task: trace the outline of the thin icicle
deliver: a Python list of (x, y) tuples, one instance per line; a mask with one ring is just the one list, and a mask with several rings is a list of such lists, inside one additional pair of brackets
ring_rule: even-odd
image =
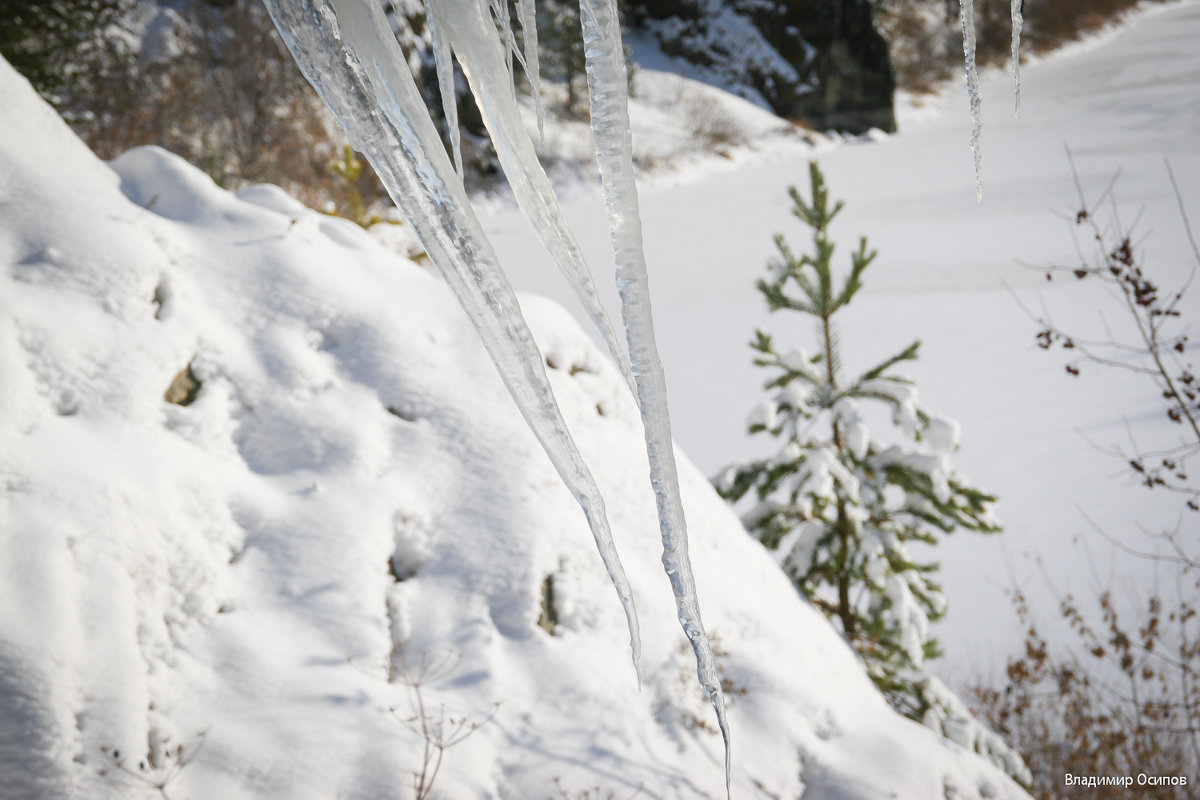
[(626, 613), (635, 668), (640, 661), (640, 635), (632, 591), (617, 555), (600, 492), (568, 432), (548, 382), (540, 352), (520, 312), (517, 300), (467, 199), (379, 5), (361, 0), (264, 0), (292, 55), (344, 128), (353, 146), (368, 158), (466, 311), (521, 413), (587, 517), (601, 557)]
[[(489, 0), (495, 21), (499, 24), (505, 47), (505, 56), (506, 66), (511, 84), (515, 76), (512, 64), (513, 55), (517, 54), (517, 50), (508, 9), (508, 0)], [(515, 92), (515, 83), (513, 88)]]
[(981, 143), (982, 124), (980, 82), (976, 61), (976, 34), (974, 12), (974, 0), (960, 0), (961, 18), (967, 87), (969, 98), (972, 125), (970, 144), (973, 156), (977, 191), (977, 202), (982, 202), (983, 194)]
[(1023, 10), (1024, 0), (1012, 0), (1011, 7), (1012, 36), (1011, 49), (1012, 68), (1014, 83), (1014, 116), (1019, 119), (1021, 110), (1020, 99), (1020, 41), (1023, 28)]
[(461, 132), (459, 126), (454, 74), (449, 43), (446, 40), (439, 24), (436, 19), (431, 0), (425, 0), (427, 23), (429, 27), (444, 117), (451, 144), (455, 170), (460, 180), (464, 180), (464, 173), (461, 148)]
[(656, 348), (633, 165), (627, 90), (627, 77), (616, 0), (580, 0), (581, 16), (595, 149), (605, 196), (617, 266), (617, 279), (632, 365), (641, 410), (663, 545), (662, 560), (675, 597), (678, 619), (695, 652), (698, 679), (714, 707), (725, 746), (725, 772), (728, 795), (731, 775), (730, 739), (720, 678), (702, 621), (688, 551), (688, 541), (675, 461), (667, 406), (665, 378)]
[(524, 51), (524, 65), (526, 74), (530, 83), (531, 93), (535, 105), (539, 142), (544, 140), (544, 108), (541, 96), (540, 63), (539, 58), (535, 0), (518, 0), (518, 11), (522, 32)]
[(492, 25), (478, 0), (441, 0), (434, 8), (432, 16), (449, 41), (467, 78), (519, 207), (530, 221), (541, 242), (557, 264), (605, 341), (614, 360), (621, 368), (632, 389), (633, 383), (629, 364), (611, 320), (600, 299), (590, 270), (558, 202), (552, 186), (538, 160), (515, 99), (507, 86), (502, 64), (503, 54)]

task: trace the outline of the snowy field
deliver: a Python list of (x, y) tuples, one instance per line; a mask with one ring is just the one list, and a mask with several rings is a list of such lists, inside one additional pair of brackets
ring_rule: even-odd
[[(801, 246), (806, 236), (788, 212), (787, 185), (806, 189), (807, 159), (818, 159), (834, 195), (848, 202), (833, 231), (843, 255), (862, 234), (880, 251), (860, 299), (845, 313), (841, 333), (847, 369), (870, 365), (917, 337), (923, 341), (921, 360), (910, 369), (929, 408), (959, 420), (964, 430), (957, 464), (978, 486), (1000, 496), (1001, 537), (958, 534), (940, 547), (950, 610), (939, 631), (949, 655), (940, 668), (955, 680), (994, 675), (1018, 642), (1018, 630), (1005, 593), (1014, 580), (1042, 599), (1045, 618), (1053, 616), (1034, 557), (1040, 558), (1060, 590), (1089, 595), (1093, 586), (1147, 586), (1145, 566), (1115, 556), (1084, 520), (1084, 511), (1111, 535), (1142, 548), (1150, 545), (1138, 530), (1174, 525), (1180, 511), (1176, 499), (1128, 485), (1121, 462), (1100, 454), (1094, 445), (1129, 447), (1128, 425), (1141, 445), (1172, 435), (1150, 385), (1126, 373), (1090, 369), (1070, 380), (1060, 353), (1044, 354), (1033, 342), (1038, 326), (1019, 306), (1050, 310), (1059, 326), (1084, 333), (1100, 332), (1099, 309), (1116, 305), (1068, 283), (1049, 284), (1035, 267), (1078, 262), (1070, 228), (1078, 198), (1063, 145), (1070, 146), (1088, 199), (1097, 197), (1119, 169), (1123, 171), (1114, 193), (1127, 223), (1140, 213), (1144, 262), (1164, 287), (1178, 287), (1195, 266), (1163, 163), (1169, 159), (1194, 220), (1200, 215), (1200, 3), (1182, 2), (1144, 11), (1130, 23), (1022, 68), (1022, 118), (1014, 120), (1011, 76), (1001, 69), (984, 74), (983, 203), (976, 205), (966, 94), (960, 85), (922, 108), (901, 110), (901, 133), (881, 140), (803, 149), (781, 139), (764, 152), (734, 154), (738, 167), (704, 165), (647, 182), (641, 194), (659, 340), (668, 377), (675, 434), (683, 450), (710, 476), (733, 460), (761, 455), (765, 444), (744, 436), (746, 414), (761, 398), (762, 375), (752, 366), (748, 342), (756, 326), (812, 348), (813, 332), (780, 314), (770, 318), (754, 285), (774, 251), (771, 239), (779, 231)], [(573, 308), (548, 262), (514, 213), (497, 213), (484, 221), (518, 288), (545, 294)], [(567, 211), (598, 271), (611, 260), (600, 202), (577, 196)], [(1094, 564), (1074, 542), (1078, 536), (1091, 545)]]

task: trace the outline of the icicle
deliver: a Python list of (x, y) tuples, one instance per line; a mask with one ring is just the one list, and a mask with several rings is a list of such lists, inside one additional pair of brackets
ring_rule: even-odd
[(1014, 114), (1016, 118), (1020, 119), (1020, 40), (1023, 28), (1023, 8), (1024, 0), (1012, 0), (1011, 7), (1012, 35), (1011, 52), (1012, 68), (1014, 83)]
[(977, 202), (982, 202), (983, 192), (981, 145), (981, 134), (982, 128), (980, 83), (976, 60), (976, 35), (973, 0), (960, 0), (961, 18), (963, 37), (966, 78), (969, 97), (972, 126), (970, 144), (973, 156), (976, 180)]
[(539, 140), (540, 144), (544, 139), (544, 108), (541, 97), (540, 64), (539, 58), (535, 0), (518, 0), (518, 10), (524, 45), (524, 64), (527, 77), (530, 83), (532, 97), (535, 105)]
[(633, 164), (627, 93), (627, 76), (615, 0), (580, 0), (580, 5), (594, 142), (608, 213), (617, 266), (617, 279), (633, 371), (640, 404), (663, 545), (663, 563), (675, 596), (678, 619), (695, 653), (698, 678), (714, 707), (724, 741), (727, 795), (730, 787), (730, 740), (720, 679), (701, 618), (689, 557), (686, 527), (673, 452), (664, 376), (655, 342)]
[(635, 668), (640, 660), (640, 634), (632, 592), (617, 555), (600, 492), (568, 432), (549, 385), (538, 348), (520, 312), (519, 305), (472, 210), (379, 5), (361, 0), (265, 0), (266, 6), (295, 60), (344, 128), (354, 147), (368, 158), (466, 311), (521, 413), (587, 517), (601, 558), (625, 610)]
[(514, 80), (514, 73), (512, 65), (512, 57), (517, 51), (508, 8), (508, 0), (489, 0), (495, 21), (499, 24), (505, 47), (505, 60), (510, 82)]
[(550, 182), (539, 162), (514, 98), (505, 83), (502, 61), (503, 55), (492, 25), (477, 0), (441, 0), (433, 12), (439, 27), (445, 33), (465, 73), (518, 204), (533, 226), (541, 242), (556, 262), (590, 317), (601, 333), (615, 362), (621, 367), (632, 389), (632, 373), (612, 323), (600, 299), (590, 270), (557, 200)]
[(460, 180), (464, 180), (461, 146), (461, 132), (459, 126), (454, 74), (449, 45), (444, 36), (440, 25), (435, 18), (431, 0), (425, 0), (427, 23), (429, 27), (444, 117), (451, 143), (455, 170)]

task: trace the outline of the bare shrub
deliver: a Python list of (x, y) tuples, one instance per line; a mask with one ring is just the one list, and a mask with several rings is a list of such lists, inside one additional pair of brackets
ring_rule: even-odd
[(747, 137), (745, 131), (737, 120), (711, 96), (693, 90), (689, 91), (685, 90), (679, 102), (681, 116), (689, 131), (691, 139), (697, 149), (706, 152), (713, 152), (727, 157), (733, 148), (745, 142)]
[[(1138, 779), (1142, 776), (1185, 782), (1180, 785), (1138, 785), (1139, 796), (1178, 800), (1194, 796), (1200, 777), (1200, 553), (1188, 528), (1200, 506), (1200, 488), (1188, 475), (1186, 461), (1200, 453), (1200, 387), (1187, 360), (1184, 288), (1163, 291), (1142, 261), (1134, 230), (1121, 224), (1114, 201), (1110, 218), (1099, 220), (1096, 209), (1111, 198), (1115, 179), (1094, 203), (1089, 203), (1081, 187), (1073, 224), (1083, 235), (1077, 244), (1082, 264), (1047, 269), (1046, 278), (1105, 283), (1118, 316), (1129, 323), (1133, 338), (1088, 340), (1057, 327), (1047, 314), (1036, 318), (1041, 330), (1035, 336), (1041, 349), (1069, 354), (1066, 372), (1075, 377), (1084, 368), (1116, 368), (1138, 375), (1162, 401), (1164, 416), (1178, 433), (1178, 445), (1157, 452), (1134, 445), (1134, 452), (1110, 451), (1147, 491), (1182, 498), (1179, 523), (1174, 529), (1149, 535), (1158, 549), (1138, 549), (1117, 541), (1097, 527), (1096, 532), (1128, 557), (1154, 562), (1157, 581), (1141, 595), (1120, 603), (1110, 584), (1085, 603), (1070, 594), (1058, 597), (1058, 615), (1071, 632), (1067, 642), (1052, 646), (1043, 638), (1022, 592), (1014, 592), (1014, 606), (1025, 633), (1023, 653), (1007, 662), (1005, 686), (975, 686), (973, 693), (979, 712), (1022, 753), (1032, 772), (1034, 796), (1048, 799), (1060, 796), (1065, 774)], [(1086, 799), (1112, 796), (1111, 786), (1073, 787), (1071, 796)], [(1180, 201), (1186, 235), (1200, 270), (1200, 256)], [(1168, 168), (1177, 201), (1181, 196)]]
[(1054, 0), (1050, 2), (1026, 2), (1026, 33), (1025, 38), (1033, 52), (1039, 53), (1048, 51), (1100, 29), (1121, 14), (1131, 11), (1139, 5), (1139, 0)]
[(1072, 281), (1104, 284), (1115, 301), (1117, 314), (1129, 323), (1129, 338), (1118, 338), (1107, 324), (1105, 338), (1086, 338), (1060, 328), (1048, 313), (1033, 316), (1040, 328), (1035, 339), (1042, 350), (1059, 350), (1071, 356), (1065, 367), (1067, 373), (1077, 377), (1083, 368), (1119, 369), (1145, 380), (1161, 400), (1162, 414), (1179, 430), (1176, 442), (1164, 449), (1148, 450), (1135, 446), (1134, 451), (1113, 450), (1108, 453), (1122, 463), (1145, 489), (1181, 495), (1187, 512), (1200, 512), (1200, 485), (1188, 476), (1188, 461), (1200, 455), (1200, 384), (1188, 354), (1187, 322), (1183, 316), (1185, 294), (1200, 265), (1200, 256), (1175, 178), (1168, 165), (1167, 171), (1183, 221), (1186, 236), (1196, 262), (1191, 276), (1181, 287), (1164, 288), (1143, 262), (1136, 230), (1123, 226), (1114, 200), (1108, 219), (1100, 219), (1096, 209), (1112, 198), (1119, 172), (1094, 204), (1088, 202), (1076, 176), (1079, 205), (1073, 216), (1075, 228), (1083, 234), (1076, 242), (1082, 263), (1047, 268), (1044, 273), (1048, 281), (1064, 277)]
[(917, 94), (932, 92), (954, 76), (962, 61), (961, 37), (940, 8), (926, 3), (897, 2), (883, 4), (876, 13), (876, 23), (888, 42), (898, 87)]
[[(963, 54), (957, 0), (876, 0), (875, 17), (877, 26), (888, 40), (899, 88), (919, 94), (935, 91), (939, 85), (961, 74)], [(1024, 29), (1021, 46), (1025, 52), (1044, 53), (1098, 30), (1139, 5), (1139, 0), (1031, 0), (1023, 4)], [(1001, 65), (1010, 58), (1011, 26), (1011, 0), (974, 0), (978, 63), (982, 65)]]
[[(1131, 621), (1119, 613), (1110, 591), (1103, 592), (1094, 600), (1103, 624), (1092, 628), (1074, 597), (1068, 595), (1060, 599), (1059, 612), (1075, 633), (1074, 646), (1051, 647), (1042, 636), (1022, 593), (1014, 594), (1014, 604), (1025, 631), (1024, 652), (1006, 664), (1007, 683), (1001, 688), (977, 684), (971, 691), (976, 711), (1022, 755), (1033, 777), (1031, 793), (1041, 800), (1060, 798), (1066, 775), (1135, 778), (1140, 775), (1186, 779), (1186, 785), (1156, 787), (1139, 796), (1176, 800), (1191, 798), (1200, 779), (1197, 721), (1200, 717), (1200, 642), (1195, 603), (1200, 576), (1194, 564), (1181, 571), (1170, 595), (1156, 591), (1145, 600), (1144, 610)], [(1112, 797), (1112, 787), (1073, 787), (1070, 796), (1084, 800)]]
[(329, 166), (340, 153), (341, 136), (320, 100), (295, 65), (261, 4), (245, 0), (218, 4), (194, 1), (185, 5), (186, 14), (171, 14), (161, 8), (157, 13), (168, 21), (157, 34), (114, 33), (105, 37), (102, 47), (92, 53), (60, 101), (60, 109), (82, 139), (102, 158), (112, 158), (137, 145), (155, 144), (174, 152), (205, 171), (217, 184), (230, 189), (261, 182), (275, 183), (313, 207), (348, 209), (356, 197), (370, 206), (386, 196), (371, 170), (363, 170), (351, 186)]
[[(703, 711), (708, 701), (703, 692), (696, 684), (694, 674), (694, 667), (688, 667), (688, 658), (691, 653), (690, 643), (682, 642), (677, 650), (677, 654), (680, 664), (677, 689), (679, 694), (686, 699), (686, 706), (677, 708), (677, 721), (687, 729), (702, 731), (711, 735), (720, 735), (720, 730), (706, 719)], [(748, 689), (739, 684), (727, 674), (728, 663), (731, 653), (723, 645), (721, 636), (715, 632), (710, 632), (709, 637), (722, 691), (725, 697), (727, 709), (734, 706), (737, 698), (747, 696)]]

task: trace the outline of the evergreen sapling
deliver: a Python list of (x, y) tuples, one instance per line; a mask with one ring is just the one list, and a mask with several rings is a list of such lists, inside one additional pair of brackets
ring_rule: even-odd
[[(896, 368), (918, 357), (918, 341), (851, 380), (842, 374), (834, 318), (861, 290), (863, 273), (877, 256), (863, 237), (850, 255), (849, 274), (835, 281), (829, 226), (844, 204), (832, 203), (817, 164), (810, 164), (811, 203), (790, 187), (793, 214), (812, 231), (812, 253), (797, 255), (779, 234), (774, 239), (780, 255), (768, 264), (769, 276), (756, 284), (772, 311), (788, 310), (814, 318), (819, 344), (815, 355), (795, 348), (780, 352), (771, 336), (759, 329), (752, 343), (756, 364), (773, 373), (765, 385), (770, 395), (749, 415), (749, 432), (773, 436), (781, 443), (774, 456), (729, 466), (716, 481), (718, 491), (730, 504), (752, 494), (754, 502), (743, 516), (745, 527), (771, 551), (798, 589), (835, 623), (861, 657), (871, 678), (897, 711), (941, 730), (955, 698), (922, 672), (926, 661), (941, 654), (929, 626), (945, 614), (946, 600), (934, 578), (938, 564), (917, 562), (912, 543), (936, 544), (939, 536), (961, 528), (985, 533), (1000, 530), (992, 511), (995, 498), (968, 485), (953, 469), (950, 456), (958, 445), (959, 428), (953, 421), (931, 415), (919, 404), (916, 386)], [(884, 444), (872, 437), (861, 411), (874, 402), (886, 406), (902, 444)]]

